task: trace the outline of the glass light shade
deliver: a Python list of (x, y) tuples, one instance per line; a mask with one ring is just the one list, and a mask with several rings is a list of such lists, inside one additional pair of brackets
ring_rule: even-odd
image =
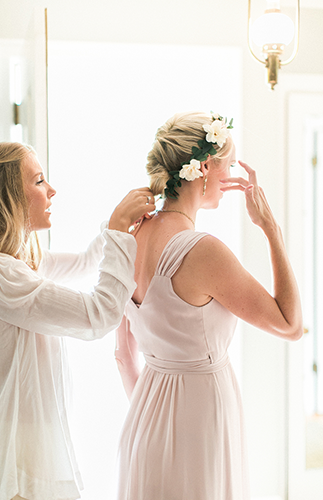
[(270, 12), (263, 15), (256, 19), (251, 28), (251, 36), (254, 43), (258, 46), (263, 47), (264, 45), (275, 44), (282, 44), (287, 45), (292, 41), (294, 34), (294, 23), (287, 15), (275, 12)]

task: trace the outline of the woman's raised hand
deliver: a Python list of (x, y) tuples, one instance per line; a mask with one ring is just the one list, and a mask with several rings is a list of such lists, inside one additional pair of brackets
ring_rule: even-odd
[[(258, 185), (257, 180), (256, 173), (250, 166), (239, 160), (239, 164), (244, 168), (248, 175), (248, 180), (241, 177), (232, 177), (220, 180), (223, 185), (221, 191), (223, 192), (235, 190), (242, 190), (245, 194), (247, 211), (253, 223), (259, 226), (265, 231), (276, 225), (276, 222), (270, 207), (266, 199), (263, 189)], [(225, 184), (229, 184), (226, 187)]]
[(113, 229), (125, 232), (128, 232), (130, 226), (142, 216), (147, 213), (154, 211), (156, 209), (153, 195), (149, 188), (145, 187), (131, 190), (117, 206), (110, 217), (109, 224), (109, 229)]
[[(222, 254), (221, 269), (214, 260), (212, 264), (214, 270), (209, 270), (210, 276), (217, 276), (216, 286), (209, 293), (237, 316), (259, 328), (279, 337), (291, 340), (298, 340), (303, 334), (302, 313), (298, 287), (286, 250), (281, 230), (272, 213), (262, 189), (258, 185), (255, 171), (249, 167), (246, 163), (239, 161), (239, 163), (249, 175), (247, 180), (241, 177), (232, 177), (221, 180), (223, 184), (221, 191), (240, 190), (245, 193), (247, 210), (252, 221), (263, 230), (268, 239), (273, 276), (273, 291), (272, 296), (224, 249)], [(218, 281), (222, 275), (222, 282)], [(218, 244), (218, 253), (221, 248)], [(224, 258), (227, 263), (223, 265)]]

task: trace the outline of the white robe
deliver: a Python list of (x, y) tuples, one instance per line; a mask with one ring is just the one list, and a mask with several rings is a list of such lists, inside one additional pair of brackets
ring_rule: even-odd
[[(68, 336), (85, 340), (98, 339), (117, 327), (121, 320), (125, 306), (132, 295), (136, 285), (133, 278), (136, 243), (132, 235), (120, 232), (104, 230), (89, 247), (87, 251), (79, 255), (45, 252), (38, 273), (34, 272), (24, 263), (6, 254), (0, 253), (0, 500), (10, 500), (17, 494), (29, 500), (73, 500), (79, 498), (82, 485), (71, 442), (66, 409), (66, 379), (67, 375), (64, 337)], [(94, 271), (102, 257), (98, 283), (91, 294), (78, 292), (56, 283)]]

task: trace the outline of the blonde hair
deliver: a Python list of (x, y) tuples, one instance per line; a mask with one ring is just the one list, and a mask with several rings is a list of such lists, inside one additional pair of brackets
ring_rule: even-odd
[(39, 266), (41, 258), (41, 251), (38, 239), (37, 234), (29, 231), (28, 226), (28, 205), (24, 189), (22, 171), (22, 162), (31, 154), (36, 154), (34, 150), (31, 146), (13, 142), (2, 142), (0, 145), (0, 252), (10, 255), (27, 263), (32, 269), (37, 270)]
[[(198, 141), (205, 138), (206, 134), (203, 128), (203, 124), (212, 124), (212, 119), (211, 115), (201, 112), (177, 113), (157, 130), (152, 150), (149, 153), (147, 158), (148, 162), (146, 166), (147, 172), (150, 178), (150, 188), (154, 195), (163, 194), (166, 186), (166, 182), (170, 179), (170, 171), (180, 170), (181, 163), (189, 163), (192, 155), (192, 146), (198, 146)], [(222, 160), (229, 157), (233, 148), (233, 142), (230, 134), (225, 143), (221, 148), (216, 144), (213, 145), (217, 152), (213, 157), (220, 165)]]

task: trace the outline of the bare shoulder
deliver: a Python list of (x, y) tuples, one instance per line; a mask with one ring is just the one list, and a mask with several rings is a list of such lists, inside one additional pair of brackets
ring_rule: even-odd
[(213, 236), (209, 235), (200, 239), (186, 255), (182, 264), (172, 279), (174, 288), (177, 294), (182, 298), (193, 305), (200, 306), (208, 302), (211, 298), (215, 298), (221, 302), (228, 289), (232, 287), (232, 282), (239, 272), (238, 269), (243, 269), (241, 265), (229, 248), (220, 240)]
[(238, 262), (238, 260), (230, 249), (219, 239), (211, 235), (207, 235), (199, 240), (198, 242), (189, 253), (187, 256), (187, 260), (192, 260), (199, 268), (204, 267), (208, 269), (213, 266), (221, 265), (227, 262)]
[(202, 297), (213, 297), (230, 310), (236, 314), (243, 304), (248, 295), (258, 294), (263, 292), (263, 288), (247, 271), (242, 265), (230, 249), (220, 240), (213, 236), (209, 235), (201, 239), (186, 256), (182, 267), (179, 271), (179, 277), (186, 278), (188, 286), (188, 279), (194, 288), (195, 293)]

